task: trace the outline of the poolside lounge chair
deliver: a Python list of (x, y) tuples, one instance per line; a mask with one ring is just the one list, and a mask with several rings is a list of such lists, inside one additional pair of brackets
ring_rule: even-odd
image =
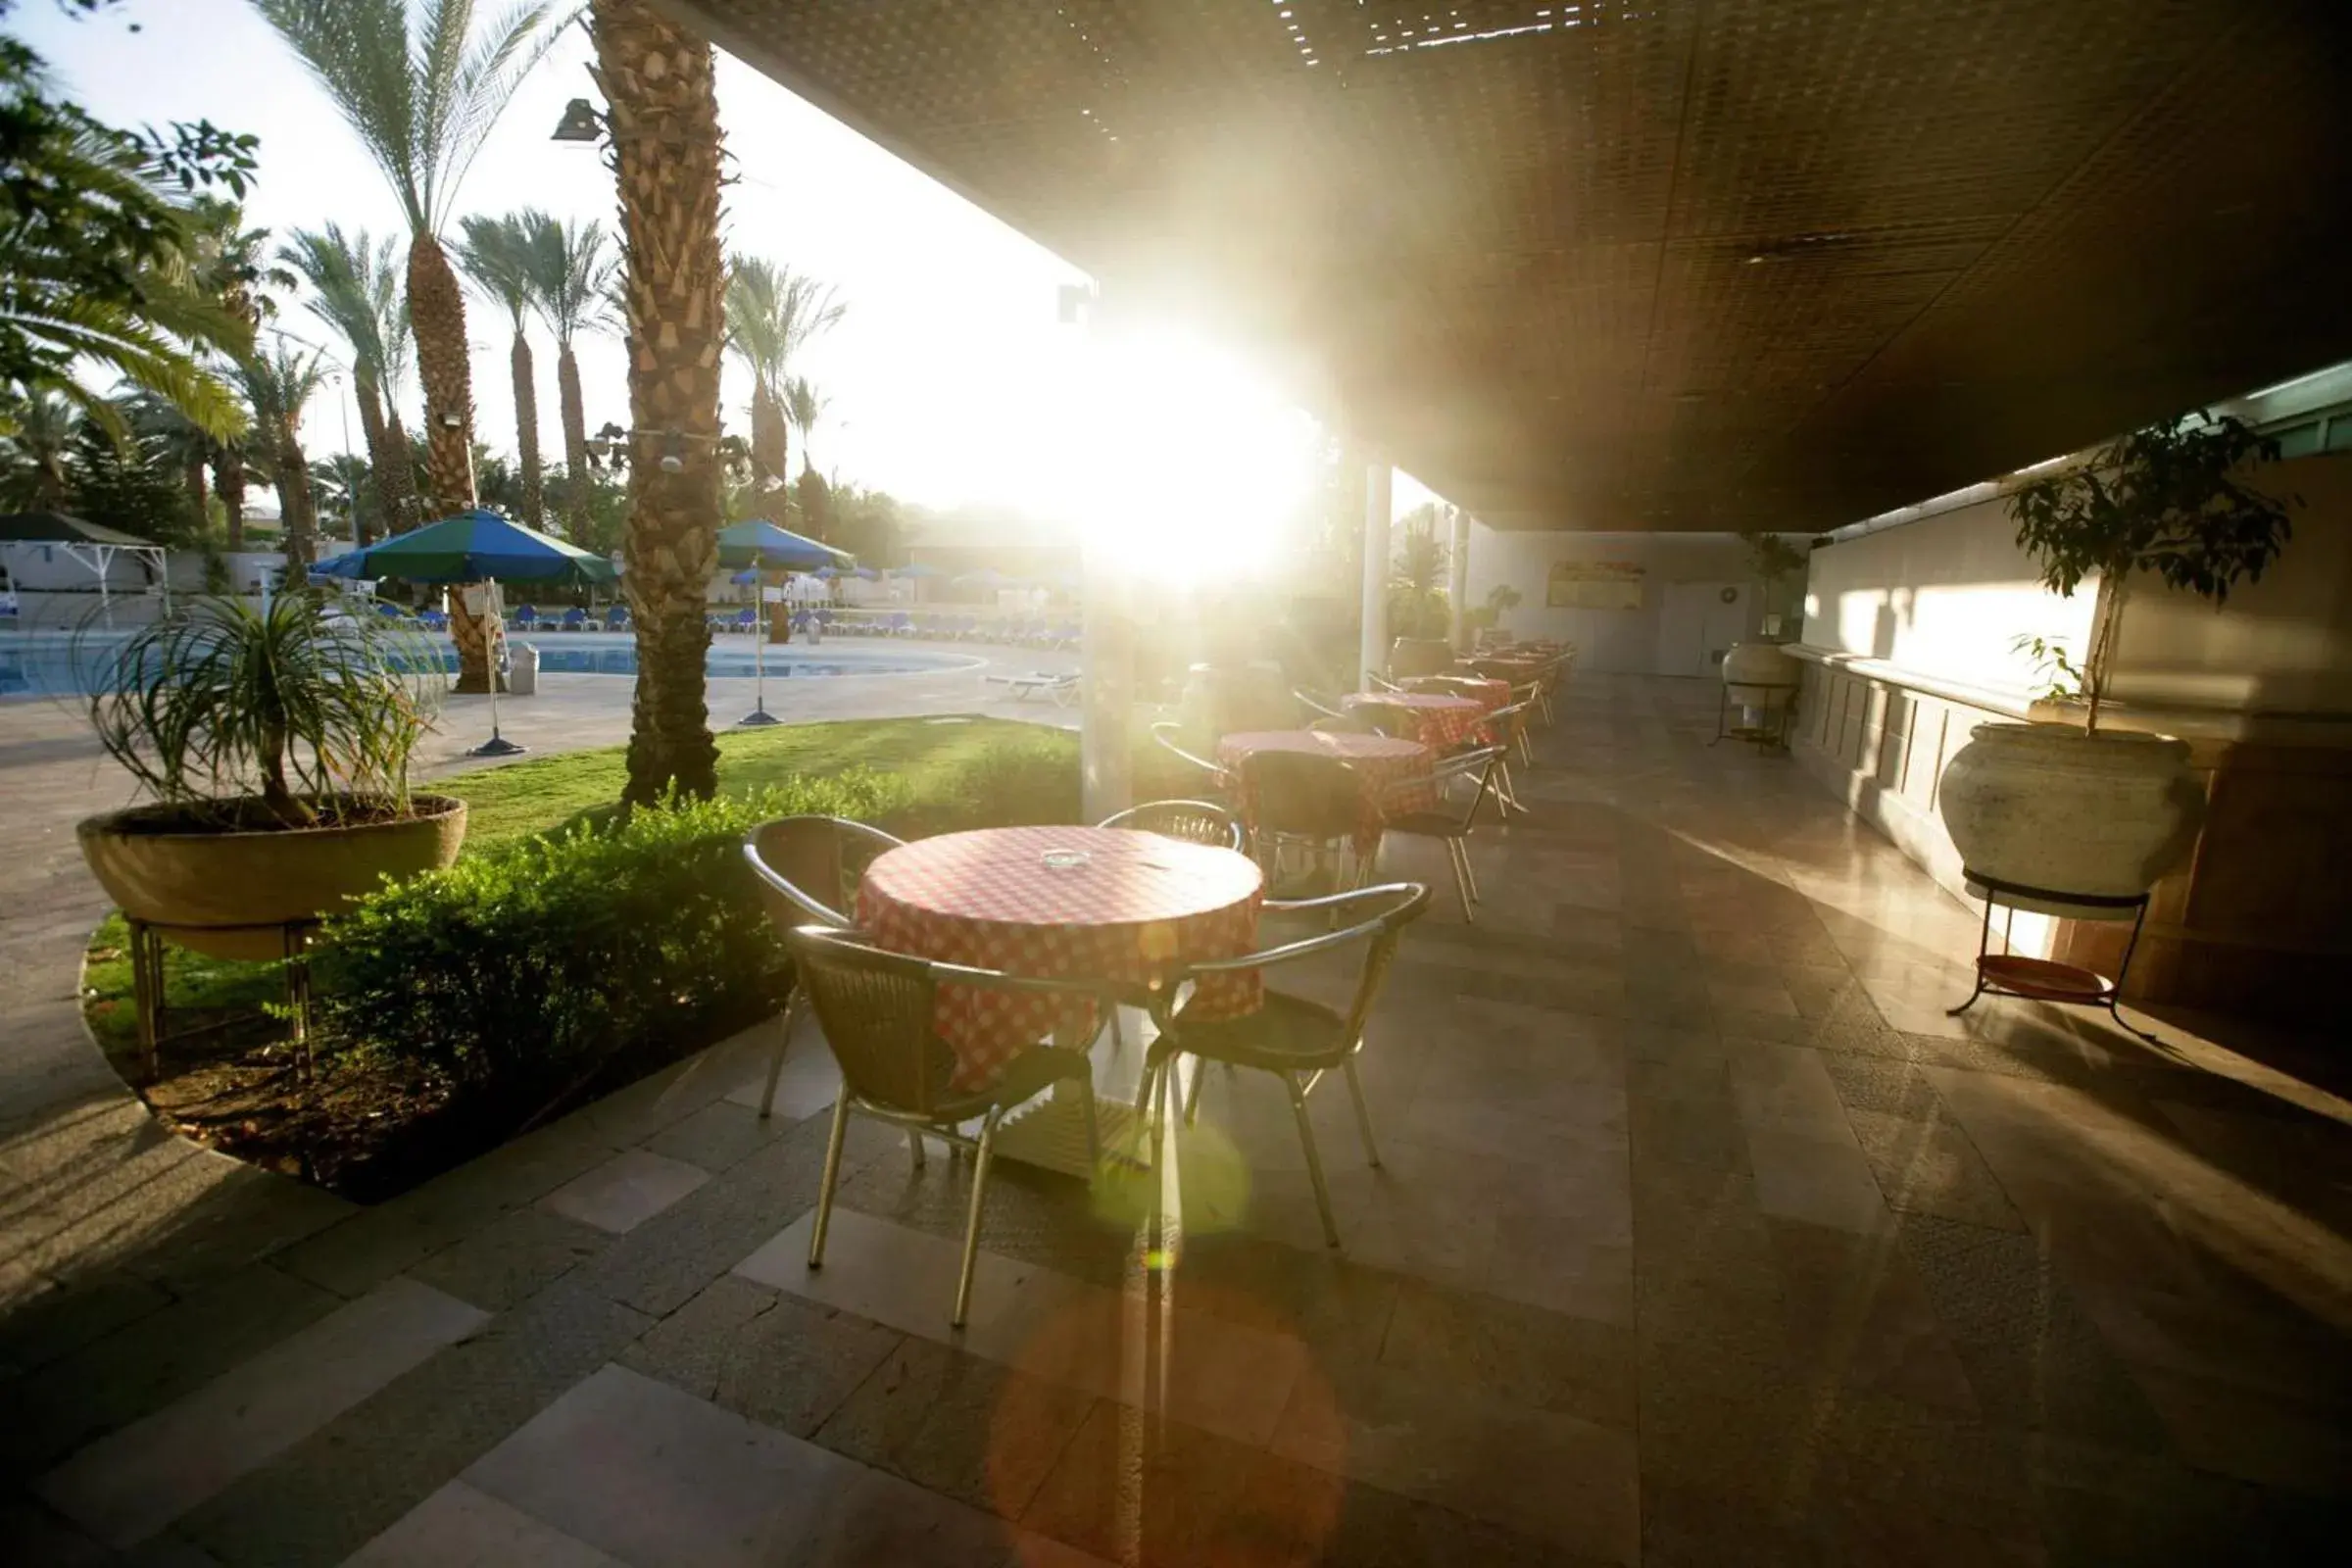
[(518, 631), (528, 631), (536, 629), (538, 621), (538, 614), (535, 607), (526, 604), (516, 607), (512, 615), (510, 624), (513, 629)]
[(557, 627), (562, 630), (575, 632), (587, 629), (588, 612), (578, 606), (565, 611)]
[(757, 633), (759, 616), (753, 609), (747, 608), (737, 612), (728, 621), (726, 629), (747, 633)]
[(1057, 706), (1067, 708), (1081, 696), (1081, 675), (1077, 672), (1035, 671), (1024, 675), (983, 675), (984, 682), (1006, 685), (1013, 700), (1024, 701), (1037, 694), (1051, 697)]
[(630, 615), (626, 607), (617, 604), (609, 608), (604, 618), (604, 629), (609, 632), (626, 630), (630, 624)]
[(418, 620), (429, 629), (436, 631), (446, 631), (449, 623), (446, 612), (438, 609), (428, 608), (418, 613)]

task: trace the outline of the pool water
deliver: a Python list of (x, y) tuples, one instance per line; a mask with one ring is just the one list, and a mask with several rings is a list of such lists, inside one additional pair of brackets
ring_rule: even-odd
[[(83, 695), (111, 664), (114, 648), (122, 639), (35, 632), (0, 635), (0, 697), (57, 697)], [(764, 649), (765, 675), (775, 680), (930, 673), (978, 668), (984, 662), (967, 656), (857, 644), (812, 646), (797, 643)], [(634, 676), (637, 669), (635, 640), (627, 633), (554, 633), (512, 638), (539, 650), (541, 672)], [(716, 636), (706, 660), (706, 673), (713, 677), (750, 678), (756, 674), (755, 651), (748, 638)], [(443, 642), (437, 650), (442, 669), (456, 671), (456, 649)]]

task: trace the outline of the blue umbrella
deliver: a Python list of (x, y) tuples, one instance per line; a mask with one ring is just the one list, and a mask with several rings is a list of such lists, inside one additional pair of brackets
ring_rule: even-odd
[(719, 530), (717, 537), (719, 563), (727, 567), (752, 565), (806, 570), (834, 565), (849, 559), (848, 554), (791, 532), (763, 519), (735, 523)]
[(919, 563), (890, 569), (890, 574), (897, 577), (911, 578), (926, 578), (941, 575), (941, 569)]
[(311, 565), (311, 575), (345, 578), (388, 578), (430, 583), (479, 582), (489, 580), (588, 584), (614, 582), (617, 574), (609, 560), (514, 522), (486, 509), (476, 509)]

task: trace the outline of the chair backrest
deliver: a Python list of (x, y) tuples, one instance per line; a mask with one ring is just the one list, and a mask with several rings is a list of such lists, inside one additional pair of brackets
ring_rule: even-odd
[(1506, 743), (1515, 742), (1523, 729), (1536, 701), (1528, 696), (1487, 714), (1485, 722), (1487, 730), (1497, 742)]
[(1437, 771), (1441, 790), (1456, 778), (1467, 777), (1474, 779), (1476, 788), (1461, 818), (1461, 826), (1465, 833), (1475, 826), (1480, 810), (1493, 788), (1493, 775), (1505, 751), (1503, 745), (1494, 745), (1456, 754), (1445, 760)]
[(1177, 721), (1164, 719), (1153, 722), (1151, 728), (1154, 743), (1177, 758), (1209, 774), (1221, 784), (1227, 779), (1226, 770), (1217, 764), (1189, 751), (1180, 743), (1185, 729)]
[(1319, 839), (1351, 838), (1362, 820), (1364, 792), (1357, 770), (1342, 759), (1307, 753), (1267, 751), (1250, 753), (1242, 763), (1244, 790), (1253, 804), (1254, 820), (1261, 831)]
[(1187, 800), (1167, 800), (1142, 804), (1104, 819), (1098, 826), (1152, 832), (1187, 842), (1241, 851), (1246, 843), (1243, 824), (1222, 807), (1211, 803)]
[(1336, 702), (1317, 693), (1300, 688), (1294, 690), (1293, 695), (1296, 700), (1312, 713), (1330, 717), (1345, 717), (1346, 713)]
[(757, 825), (745, 839), (742, 851), (758, 881), (764, 906), (780, 931), (789, 932), (813, 919), (841, 927), (854, 924), (856, 884), (869, 863), (904, 841), (870, 825), (837, 817), (807, 815), (775, 819)]
[(1309, 913), (1348, 922), (1345, 927), (1238, 957), (1188, 966), (1188, 977), (1249, 969), (1262, 969), (1311, 957), (1359, 943), (1368, 945), (1348, 1013), (1347, 1037), (1350, 1051), (1358, 1044), (1405, 927), (1424, 912), (1430, 902), (1430, 888), (1420, 883), (1398, 883), (1372, 887), (1320, 898), (1293, 902), (1267, 901), (1263, 906), (1268, 913)]
[(876, 949), (857, 941), (851, 933), (801, 924), (787, 936), (804, 995), (842, 1072), (847, 1091), (877, 1105), (925, 1116), (946, 1097), (955, 1062), (951, 1051), (934, 1030), (938, 972), (929, 960)]

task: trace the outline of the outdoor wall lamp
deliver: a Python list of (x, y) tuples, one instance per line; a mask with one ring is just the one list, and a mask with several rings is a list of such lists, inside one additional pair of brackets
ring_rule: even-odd
[(681, 438), (676, 432), (670, 432), (665, 440), (662, 453), (658, 463), (662, 471), (674, 474), (683, 470), (684, 466)]
[(443, 429), (454, 431), (464, 430), (466, 421), (463, 416), (453, 412), (444, 412), (437, 416), (438, 422)]
[(565, 143), (594, 143), (602, 139), (604, 120), (590, 100), (585, 98), (574, 98), (568, 102), (550, 139)]

